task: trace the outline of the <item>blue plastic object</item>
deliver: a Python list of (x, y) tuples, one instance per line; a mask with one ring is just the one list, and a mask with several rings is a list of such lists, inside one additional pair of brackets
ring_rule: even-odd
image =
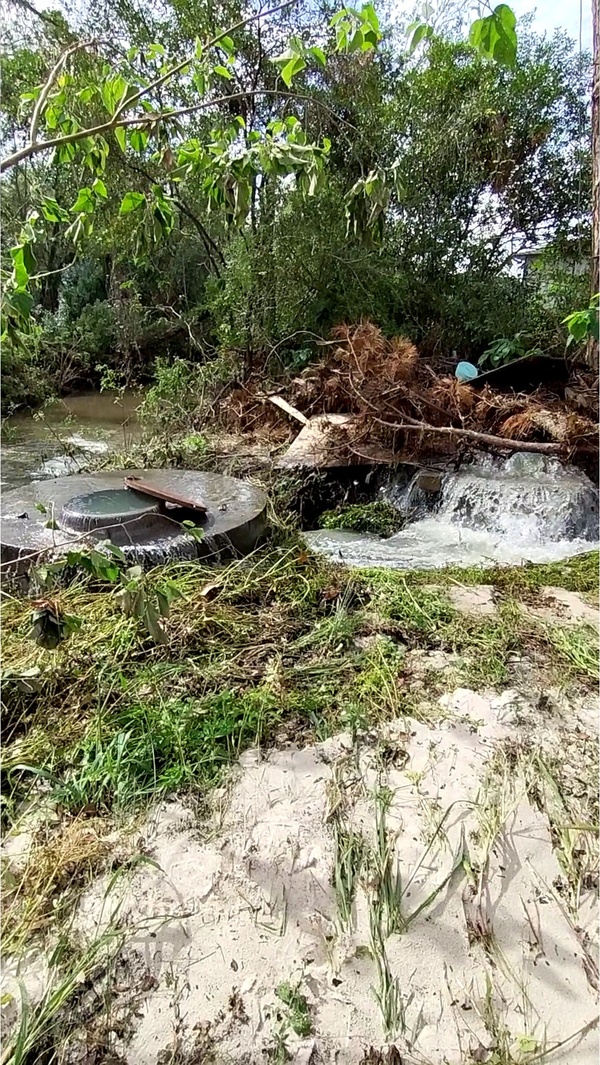
[(478, 377), (478, 368), (471, 363), (464, 361), (462, 361), (457, 364), (455, 371), (455, 376), (462, 384), (473, 380)]

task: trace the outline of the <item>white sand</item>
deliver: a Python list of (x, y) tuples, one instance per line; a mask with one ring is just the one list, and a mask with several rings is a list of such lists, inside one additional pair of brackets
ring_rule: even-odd
[[(120, 1048), (130, 1065), (155, 1065), (160, 1053), (177, 1046), (184, 1055), (202, 1040), (213, 1040), (220, 1061), (263, 1063), (287, 1015), (274, 990), (283, 981), (298, 982), (309, 1004), (314, 1033), (303, 1040), (287, 1029), (284, 1042), (296, 1061), (359, 1063), (366, 1049), (393, 1041), (407, 1061), (444, 1065), (488, 1060), (495, 1046), (511, 1046), (515, 1061), (528, 1060), (524, 1052), (568, 1040), (550, 1059), (564, 1065), (595, 1065), (598, 1059), (596, 996), (586, 975), (581, 944), (573, 925), (596, 924), (595, 908), (584, 897), (578, 915), (569, 917), (546, 816), (530, 805), (520, 775), (494, 772), (492, 788), (480, 790), (499, 742), (515, 737), (517, 722), (542, 745), (554, 748), (567, 721), (559, 710), (539, 712), (518, 693), (484, 696), (461, 688), (443, 698), (444, 708), (461, 720), (434, 729), (407, 719), (391, 723), (383, 738), (364, 737), (354, 746), (347, 734), (311, 748), (245, 753), (228, 792), (219, 795), (210, 835), (202, 835), (191, 813), (177, 801), (164, 804), (145, 825), (143, 843), (161, 870), (145, 866), (127, 883), (122, 878), (106, 899), (107, 879), (97, 881), (84, 899), (78, 919), (87, 936), (94, 936), (116, 906), (133, 931), (124, 952), (125, 967), (145, 981), (131, 1038)], [(391, 789), (387, 826), (401, 880), (403, 918), (409, 918), (446, 878), (465, 842), (474, 871), (486, 859), (486, 826), (492, 825), (487, 870), (480, 896), (461, 869), (401, 933), (391, 935), (383, 944), (392, 979), (397, 979), (404, 1019), (388, 1036), (374, 991), (378, 984), (377, 967), (370, 951), (375, 880), (367, 867), (355, 900), (354, 928), (341, 929), (332, 881), (334, 848), (330, 810), (343, 811), (343, 824), (361, 831), (370, 846), (375, 846), (375, 790)], [(479, 940), (469, 943), (467, 918), (492, 932), (490, 950)], [(134, 979), (113, 1008), (126, 1014)], [(568, 728), (586, 730), (571, 714)]]

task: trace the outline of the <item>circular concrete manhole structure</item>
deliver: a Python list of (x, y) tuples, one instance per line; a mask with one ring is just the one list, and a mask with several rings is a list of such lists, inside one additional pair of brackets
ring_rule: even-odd
[[(187, 470), (156, 469), (116, 471), (87, 475), (77, 475), (36, 482), (4, 494), (1, 503), (1, 549), (3, 562), (23, 561), (53, 548), (60, 549), (76, 542), (109, 540), (121, 548), (132, 562), (150, 565), (176, 558), (195, 559), (228, 550), (236, 554), (245, 554), (253, 549), (266, 527), (266, 496), (261, 490), (241, 480), (219, 474)], [(190, 535), (182, 523), (187, 520), (204, 530), (201, 541)], [(159, 499), (145, 492), (177, 496), (183, 503)], [(140, 490), (124, 486), (124, 478), (140, 480)]]

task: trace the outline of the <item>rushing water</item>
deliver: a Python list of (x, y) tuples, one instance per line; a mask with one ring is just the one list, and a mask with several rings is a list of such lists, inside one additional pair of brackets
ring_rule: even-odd
[(84, 393), (65, 398), (36, 413), (20, 412), (5, 421), (3, 427), (1, 453), (1, 484), (3, 489), (16, 488), (38, 479), (60, 476), (80, 470), (89, 459), (90, 455), (125, 449), (138, 433), (136, 413), (142, 398), (139, 393), (127, 392), (123, 395), (109, 392), (97, 393)]
[[(598, 535), (598, 490), (585, 475), (576, 469), (536, 454), (519, 453), (502, 462), (482, 456), (478, 463), (445, 475), (439, 499), (431, 513), (413, 512), (414, 519), (400, 532), (385, 540), (339, 530), (319, 530), (306, 533), (305, 538), (314, 550), (331, 558), (352, 565), (398, 568), (438, 568), (448, 564), (463, 565), (554, 561), (588, 551), (596, 546)], [(414, 483), (401, 490), (392, 482), (382, 494), (402, 510), (413, 508), (416, 501)]]

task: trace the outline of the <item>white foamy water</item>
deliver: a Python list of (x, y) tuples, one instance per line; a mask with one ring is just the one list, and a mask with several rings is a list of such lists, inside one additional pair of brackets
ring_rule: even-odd
[[(435, 512), (414, 521), (399, 533), (386, 540), (340, 530), (316, 530), (304, 534), (309, 547), (333, 560), (357, 566), (376, 566), (390, 568), (440, 568), (447, 565), (519, 564), (526, 561), (537, 562), (556, 561), (589, 551), (598, 544), (598, 491), (586, 475), (572, 467), (564, 467), (556, 460), (533, 454), (519, 453), (502, 462), (484, 457), (476, 464), (445, 476)], [(394, 485), (384, 494), (400, 508), (414, 503), (415, 493), (410, 485), (400, 491)]]

